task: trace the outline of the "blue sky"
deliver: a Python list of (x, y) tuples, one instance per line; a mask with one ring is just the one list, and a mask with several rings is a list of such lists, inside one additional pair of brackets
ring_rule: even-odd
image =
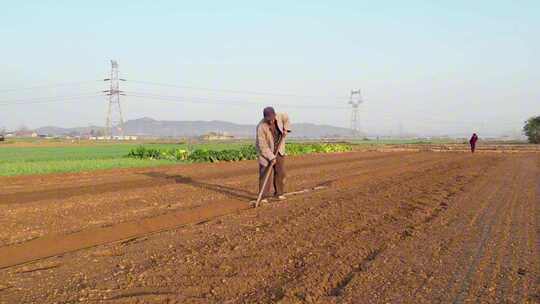
[[(303, 108), (308, 105), (345, 106), (350, 89), (362, 88), (365, 101), (361, 108), (361, 128), (371, 133), (396, 133), (401, 130), (423, 134), (471, 133), (516, 134), (527, 117), (538, 113), (540, 101), (540, 63), (540, 1), (368, 1), (270, 1), (263, 3), (248, 1), (68, 1), (3, 1), (0, 16), (0, 36), (3, 41), (0, 50), (0, 127), (16, 128), (22, 125), (36, 127), (45, 125), (78, 126), (105, 123), (106, 98), (97, 96), (68, 99), (64, 102), (24, 103), (40, 98), (91, 95), (107, 88), (100, 80), (107, 76), (110, 58), (118, 60), (122, 76), (129, 81), (121, 84), (128, 94), (122, 101), (126, 118), (150, 117), (171, 120), (223, 120), (256, 124), (263, 104), (279, 104), (278, 110), (289, 112), (294, 121), (349, 126), (349, 110), (345, 108)], [(149, 82), (227, 90), (267, 92), (273, 94), (257, 95), (150, 85), (140, 82)], [(178, 97), (178, 102), (129, 96), (131, 92)], [(46, 88), (22, 89), (41, 85), (51, 85)], [(85, 82), (56, 87), (52, 85)], [(278, 94), (288, 94), (297, 96), (274, 96)], [(202, 99), (211, 103), (196, 103)]]

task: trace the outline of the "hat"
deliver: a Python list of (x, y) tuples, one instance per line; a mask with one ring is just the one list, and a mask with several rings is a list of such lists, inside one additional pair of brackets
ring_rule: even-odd
[(264, 118), (269, 119), (273, 119), (276, 115), (274, 108), (269, 106), (269, 107), (264, 108), (263, 113)]

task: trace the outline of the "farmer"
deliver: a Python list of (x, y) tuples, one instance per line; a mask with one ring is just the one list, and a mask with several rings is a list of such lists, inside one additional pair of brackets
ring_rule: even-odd
[(262, 203), (267, 202), (267, 198), (271, 196), (271, 189), (273, 184), (274, 191), (273, 196), (281, 201), (287, 198), (284, 195), (285, 179), (286, 175), (285, 170), (285, 143), (284, 139), (279, 147), (277, 146), (281, 138), (285, 138), (290, 129), (290, 124), (288, 115), (284, 113), (276, 113), (273, 107), (266, 107), (263, 111), (263, 118), (257, 126), (256, 133), (256, 148), (258, 156), (259, 168), (259, 192), (263, 188), (264, 176), (269, 166), (271, 171), (266, 187), (263, 190), (263, 198)]
[(478, 139), (478, 137), (476, 133), (473, 133), (473, 134), (470, 139), (469, 141), (471, 149), (471, 153), (475, 153), (476, 143)]

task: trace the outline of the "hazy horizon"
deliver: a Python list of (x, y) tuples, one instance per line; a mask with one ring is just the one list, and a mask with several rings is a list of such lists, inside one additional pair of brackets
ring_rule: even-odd
[(129, 2), (124, 1), (80, 3), (52, 1), (28, 1), (24, 3), (5, 3), (0, 21), (0, 31), (3, 41), (0, 59), (0, 127), (15, 129), (22, 125), (32, 128), (50, 125), (62, 127), (81, 127), (89, 125), (104, 125), (108, 100), (100, 91), (106, 90), (111, 58), (118, 61), (122, 78), (127, 79), (120, 84), (128, 96), (121, 96), (125, 120), (148, 117), (160, 120), (220, 120), (243, 124), (255, 124), (260, 118), (263, 105), (276, 105), (276, 110), (290, 113), (292, 121), (350, 127), (349, 91), (361, 88), (365, 102), (361, 105), (360, 130), (369, 133), (388, 134), (401, 132), (425, 135), (480, 133), (494, 135), (519, 135), (524, 120), (538, 113), (540, 90), (540, 64), (532, 57), (540, 52), (540, 3), (536, 1), (489, 1), (438, 3), (418, 1), (387, 3), (362, 3), (345, 1), (331, 4), (310, 1), (261, 3), (255, 4), (248, 1), (180, 3), (175, 1)]

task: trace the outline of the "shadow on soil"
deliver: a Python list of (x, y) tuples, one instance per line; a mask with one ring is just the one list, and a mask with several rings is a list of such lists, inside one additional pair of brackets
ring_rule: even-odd
[(146, 180), (138, 180), (136, 181), (126, 181), (92, 185), (87, 185), (68, 187), (47, 190), (20, 192), (5, 194), (0, 194), (0, 204), (18, 204), (29, 203), (53, 199), (64, 199), (72, 197), (90, 194), (97, 194), (108, 193), (133, 189), (145, 188), (157, 186), (165, 184), (164, 180), (159, 183)]
[(99, 194), (136, 189), (146, 188), (175, 183), (182, 184), (186, 184), (237, 198), (252, 200), (257, 195), (250, 192), (221, 185), (211, 184), (193, 180), (192, 178), (180, 175), (168, 175), (164, 173), (156, 172), (142, 173), (141, 174), (152, 178), (154, 180), (143, 180), (127, 181), (108, 183), (93, 185), (85, 185), (38, 191), (29, 191), (4, 194), (0, 194), (0, 204), (20, 204), (36, 202), (54, 199), (66, 199), (72, 197), (90, 194)]
[(245, 200), (252, 200), (255, 198), (256, 194), (240, 189), (238, 189), (222, 185), (207, 183), (199, 181), (194, 180), (190, 177), (179, 175), (170, 175), (160, 172), (151, 172), (142, 174), (149, 177), (168, 180), (172, 180), (176, 183), (181, 184), (185, 184), (200, 188), (206, 190), (216, 192), (224, 195), (233, 197)]

